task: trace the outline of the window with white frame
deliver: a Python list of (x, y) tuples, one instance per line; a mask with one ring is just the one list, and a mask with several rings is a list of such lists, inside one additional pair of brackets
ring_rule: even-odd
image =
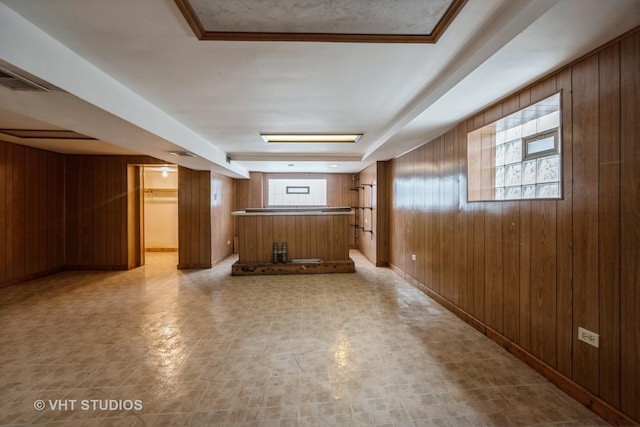
[(327, 179), (268, 179), (268, 199), (267, 204), (270, 206), (286, 206), (290, 207), (301, 206), (327, 206)]

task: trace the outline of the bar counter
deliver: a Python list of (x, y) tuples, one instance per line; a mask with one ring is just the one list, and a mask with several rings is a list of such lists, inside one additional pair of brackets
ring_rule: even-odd
[[(354, 214), (350, 207), (322, 207), (320, 208), (256, 208), (233, 212), (232, 215), (238, 217), (239, 243), (239, 259), (232, 268), (232, 274), (288, 274), (313, 273), (355, 272), (353, 261), (349, 257), (349, 229), (350, 217)], [(274, 242), (281, 251), (283, 242), (287, 245), (286, 263), (274, 263)], [(292, 263), (291, 260), (301, 260), (320, 259), (322, 263)]]

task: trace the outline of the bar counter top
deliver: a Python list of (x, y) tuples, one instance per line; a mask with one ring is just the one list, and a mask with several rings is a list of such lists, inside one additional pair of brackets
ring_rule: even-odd
[(354, 213), (350, 207), (308, 207), (306, 208), (248, 208), (242, 211), (235, 211), (230, 214), (234, 216), (297, 216), (320, 215), (353, 215)]

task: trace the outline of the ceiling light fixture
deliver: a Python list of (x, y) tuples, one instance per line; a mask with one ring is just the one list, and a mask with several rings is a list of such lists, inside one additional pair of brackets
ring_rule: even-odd
[(362, 136), (362, 134), (285, 134), (270, 134), (262, 133), (261, 136), (264, 141), (268, 143), (356, 143)]

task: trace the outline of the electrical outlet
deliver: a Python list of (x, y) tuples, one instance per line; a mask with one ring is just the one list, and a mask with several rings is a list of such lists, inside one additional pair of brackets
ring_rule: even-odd
[(368, 221), (366, 218), (364, 220), (365, 224), (369, 222)]
[(416, 254), (412, 254), (411, 257), (412, 260), (415, 261), (417, 260)]
[(599, 348), (599, 335), (593, 332), (583, 328), (579, 326), (578, 331), (578, 339), (596, 348)]

